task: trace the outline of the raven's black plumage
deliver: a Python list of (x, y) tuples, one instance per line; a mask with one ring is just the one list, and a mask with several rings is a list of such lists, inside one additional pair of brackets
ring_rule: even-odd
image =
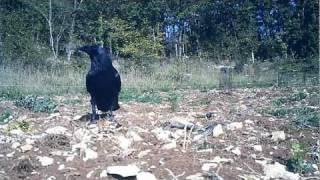
[(109, 53), (106, 49), (101, 46), (97, 45), (91, 46), (83, 46), (78, 50), (85, 52), (90, 56), (91, 62), (91, 67), (86, 77), (86, 86), (87, 90), (91, 96), (91, 101), (93, 114), (91, 120), (93, 123), (98, 117), (96, 114), (96, 106), (100, 110), (104, 112), (111, 112), (116, 110), (120, 108), (118, 102), (118, 98), (121, 88), (121, 81), (120, 76), (117, 70), (113, 67), (111, 59)]

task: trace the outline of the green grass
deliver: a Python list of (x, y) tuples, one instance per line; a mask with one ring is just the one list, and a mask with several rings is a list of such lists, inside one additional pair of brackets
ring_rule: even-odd
[(5, 124), (9, 122), (13, 113), (12, 110), (7, 108), (7, 109), (4, 110), (0, 115), (0, 124)]
[(289, 102), (294, 102), (303, 100), (307, 98), (307, 94), (303, 92), (300, 92), (296, 93), (290, 96), (286, 97), (282, 97), (277, 99), (273, 101), (273, 104), (277, 106), (280, 106)]

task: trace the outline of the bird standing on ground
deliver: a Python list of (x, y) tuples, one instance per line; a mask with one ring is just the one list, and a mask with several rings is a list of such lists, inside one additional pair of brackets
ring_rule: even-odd
[(104, 112), (108, 112), (109, 118), (113, 121), (115, 121), (112, 111), (114, 111), (120, 108), (118, 103), (118, 99), (121, 88), (121, 79), (119, 74), (117, 70), (113, 67), (111, 58), (109, 52), (103, 47), (99, 45), (93, 45), (91, 46), (84, 46), (78, 49), (78, 50), (82, 51), (86, 53), (90, 56), (91, 62), (91, 66), (89, 71), (86, 77), (86, 87), (91, 97), (92, 112), (91, 119), (91, 123), (96, 123), (99, 118), (99, 116), (96, 111), (96, 106), (98, 110)]

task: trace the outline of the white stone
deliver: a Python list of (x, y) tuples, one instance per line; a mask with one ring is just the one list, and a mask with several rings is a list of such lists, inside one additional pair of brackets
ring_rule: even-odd
[(266, 164), (264, 167), (264, 171), (265, 175), (269, 178), (275, 179), (279, 178), (280, 179), (295, 180), (299, 180), (300, 178), (299, 174), (295, 174), (286, 170), (286, 166), (283, 165), (277, 162), (274, 164)]
[(244, 122), (247, 124), (253, 124), (255, 123), (251, 120), (245, 120)]
[(61, 134), (70, 136), (72, 134), (68, 133), (67, 134), (68, 129), (64, 127), (60, 126), (55, 126), (57, 127), (50, 128), (45, 131), (47, 134)]
[(137, 156), (139, 157), (137, 158), (142, 158), (147, 155), (152, 151), (148, 149), (148, 150), (141, 151)]
[(53, 164), (54, 161), (55, 160), (49, 157), (43, 156), (38, 156), (37, 158), (43, 167), (44, 166), (49, 166)]
[(243, 127), (243, 123), (241, 122), (233, 122), (227, 125), (227, 129), (231, 130), (235, 130), (240, 129)]
[(33, 148), (33, 146), (29, 144), (27, 144), (20, 147), (20, 148), (23, 153), (29, 151)]
[(14, 151), (5, 155), (7, 156), (5, 157), (9, 157), (10, 158), (14, 156), (15, 152)]
[(82, 116), (81, 115), (77, 115), (73, 117), (74, 122), (75, 121), (81, 119)]
[(60, 164), (62, 165), (59, 165), (58, 170), (60, 171), (65, 169), (65, 165), (64, 164)]
[(224, 133), (223, 128), (222, 130), (222, 126), (223, 125), (219, 124), (215, 126), (213, 130), (213, 135), (212, 133), (213, 137), (218, 137)]
[(50, 177), (46, 179), (48, 180), (56, 180), (56, 177), (54, 176), (50, 176)]
[(198, 174), (191, 175), (185, 178), (188, 180), (205, 180), (205, 179), (202, 175), (201, 173), (196, 173)]
[(84, 151), (84, 158), (83, 159), (84, 161), (96, 159), (98, 156), (97, 152), (94, 151), (88, 148), (87, 147)]
[(237, 147), (232, 150), (231, 151), (232, 153), (238, 156), (242, 155), (241, 154), (240, 148), (238, 147)]
[[(87, 172), (86, 178), (89, 179), (91, 178), (94, 172), (94, 170), (91, 170), (88, 174)], [(103, 170), (105, 171), (107, 170)], [(106, 173), (107, 172), (105, 172), (105, 173)], [(100, 175), (101, 175), (101, 174), (100, 173)]]
[(271, 139), (274, 141), (285, 140), (285, 135), (284, 131), (275, 131), (271, 133), (273, 134), (272, 135)]
[(132, 143), (132, 139), (129, 139), (122, 135), (121, 134), (118, 138), (118, 143), (121, 149), (125, 151), (128, 151)]
[(14, 149), (18, 148), (21, 144), (18, 142), (14, 142), (13, 144), (12, 142), (11, 148)]
[(157, 128), (151, 131), (151, 132), (155, 134), (156, 138), (161, 141), (170, 141), (170, 138), (171, 132), (167, 130), (163, 130), (162, 128)]
[(136, 177), (137, 180), (156, 180), (156, 178), (152, 173), (146, 172), (139, 172)]
[(173, 142), (166, 144), (162, 146), (162, 150), (163, 149), (169, 150), (167, 149), (173, 149), (177, 147), (176, 143), (174, 140)]
[(25, 133), (20, 129), (14, 129), (10, 131), (10, 134), (18, 135), (22, 135)]
[(108, 176), (107, 170), (103, 170), (100, 174), (100, 178), (104, 178)]
[(257, 151), (261, 152), (262, 150), (262, 146), (260, 145), (254, 145), (253, 148), (256, 152)]
[(201, 171), (209, 172), (211, 168), (216, 168), (218, 165), (215, 163), (205, 163), (203, 164), (201, 169), (203, 170)]
[(210, 160), (210, 162), (217, 163), (229, 162), (233, 162), (233, 160), (232, 159), (222, 158), (220, 156), (216, 156), (213, 160)]
[(139, 134), (133, 131), (129, 131), (127, 134), (127, 136), (132, 138), (134, 140), (132, 141), (138, 142), (143, 140), (139, 135)]
[(109, 174), (113, 174), (118, 175), (124, 178), (134, 176), (136, 176), (140, 170), (136, 165), (130, 165), (126, 166), (111, 166), (107, 167), (107, 173)]
[(26, 140), (26, 144), (28, 144), (33, 145), (35, 142), (35, 140), (28, 138)]

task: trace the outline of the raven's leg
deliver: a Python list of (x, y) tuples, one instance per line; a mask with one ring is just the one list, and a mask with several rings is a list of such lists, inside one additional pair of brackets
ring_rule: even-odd
[(91, 100), (92, 112), (91, 119), (91, 123), (95, 124), (99, 118), (99, 117), (96, 112), (96, 103), (94, 99), (92, 97)]
[(117, 122), (114, 115), (112, 110), (111, 109), (108, 113), (108, 117), (111, 122)]

